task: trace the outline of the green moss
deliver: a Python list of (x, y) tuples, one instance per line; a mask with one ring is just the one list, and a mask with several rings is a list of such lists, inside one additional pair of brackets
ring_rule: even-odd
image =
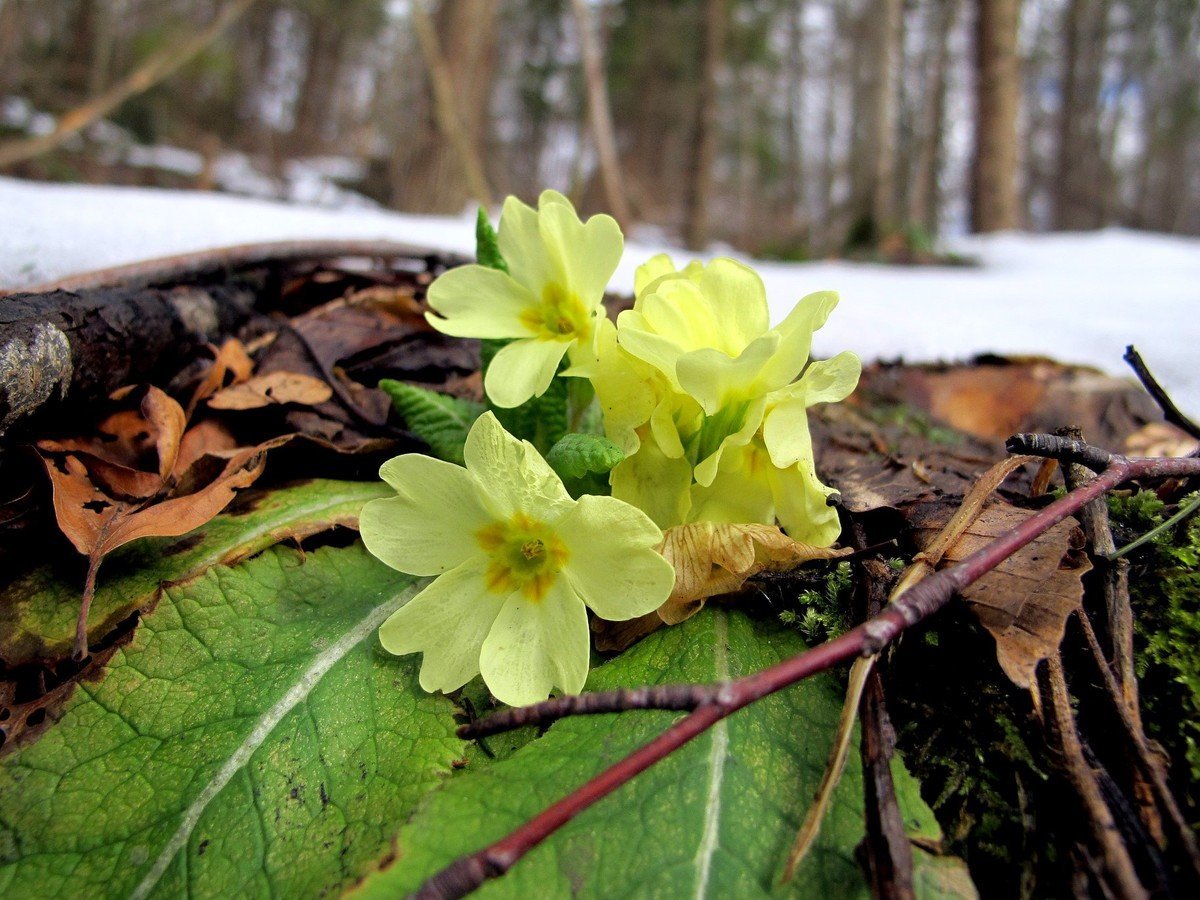
[(848, 626), (847, 612), (851, 609), (852, 575), (850, 563), (843, 561), (835, 564), (818, 574), (789, 601), (785, 595), (783, 608), (778, 613), (779, 620), (784, 624), (796, 628), (810, 645), (815, 645), (837, 637), (843, 633)]

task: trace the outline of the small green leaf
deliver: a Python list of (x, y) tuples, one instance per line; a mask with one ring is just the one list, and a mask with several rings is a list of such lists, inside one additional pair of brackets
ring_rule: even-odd
[(573, 433), (564, 436), (553, 445), (546, 457), (546, 462), (564, 479), (581, 479), (590, 474), (606, 474), (624, 459), (623, 451), (614, 443), (601, 435)]
[[(825, 673), (758, 702), (719, 723), (565, 825), (502, 878), (484, 885), (480, 897), (870, 897), (870, 889), (854, 853), (865, 832), (862, 775), (857, 753), (852, 756), (818, 840), (789, 886), (777, 884), (786, 853), (822, 774), (844, 695), (833, 675)], [(562, 720), (508, 757), (444, 783), (398, 833), (391, 863), (365, 881), (360, 891), (367, 898), (404, 896), (455, 858), (494, 841), (679, 720), (681, 712), (639, 711)], [(719, 681), (744, 675), (794, 655), (806, 646), (795, 633), (711, 606), (680, 626), (662, 629), (591, 673), (589, 690), (652, 684)], [(934, 860), (917, 852), (914, 879), (922, 896), (975, 896), (960, 860)], [(938, 825), (908, 779), (898, 779), (899, 801), (909, 832), (936, 841)]]
[(507, 272), (508, 268), (499, 248), (497, 234), (490, 222), (486, 209), (481, 206), (478, 211), (476, 227), (476, 262), (481, 265)]
[(485, 409), (483, 405), (390, 379), (382, 379), (378, 386), (387, 393), (409, 429), (429, 446), (434, 456), (459, 465), (463, 464), (463, 447), (471, 425)]
[(10, 897), (312, 897), (336, 895), (388, 850), (396, 825), (411, 816), (424, 796), (450, 774), (465, 745), (454, 736), (453, 703), (418, 688), (416, 657), (395, 658), (381, 652), (376, 635), (379, 624), (402, 603), (412, 579), (394, 572), (357, 546), (311, 552), (275, 548), (234, 568), (216, 567), (188, 586), (167, 588), (161, 603), (110, 661), (103, 681), (84, 683), (67, 702), (59, 721), (36, 742), (9, 755), (0, 766), (0, 894)]

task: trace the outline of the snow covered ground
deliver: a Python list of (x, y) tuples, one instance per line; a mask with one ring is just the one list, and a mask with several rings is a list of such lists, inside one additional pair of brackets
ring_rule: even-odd
[[(1009, 234), (957, 240), (952, 248), (979, 258), (980, 268), (905, 268), (841, 262), (755, 263), (766, 284), (776, 320), (803, 294), (824, 288), (840, 291), (842, 304), (816, 339), (815, 352), (824, 356), (849, 347), (866, 359), (957, 360), (983, 352), (1043, 355), (1125, 374), (1121, 356), (1126, 344), (1134, 343), (1183, 408), (1200, 413), (1200, 240), (1111, 230), (1096, 233), (1043, 235)], [(0, 178), (0, 289), (18, 289), (94, 269), (183, 252), (249, 242), (305, 238), (386, 239), (464, 253), (473, 253), (473, 217), (428, 217), (368, 209), (320, 209), (213, 194), (145, 189), (33, 183)], [(613, 290), (631, 292), (634, 268), (645, 258), (664, 249), (682, 261), (687, 255), (653, 240), (632, 240), (612, 283)]]

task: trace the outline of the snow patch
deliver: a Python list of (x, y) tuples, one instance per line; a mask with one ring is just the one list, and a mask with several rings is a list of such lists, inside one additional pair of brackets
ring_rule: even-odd
[[(976, 268), (904, 267), (829, 261), (802, 263), (754, 262), (767, 287), (774, 320), (782, 318), (799, 298), (815, 290), (839, 290), (842, 302), (814, 343), (818, 356), (851, 348), (865, 359), (958, 360), (982, 353), (1047, 355), (1065, 362), (1089, 364), (1113, 374), (1128, 374), (1121, 359), (1126, 344), (1136, 344), (1153, 370), (1183, 408), (1200, 412), (1200, 239), (1113, 230), (1043, 235), (1012, 233), (956, 240), (951, 249), (976, 257), (982, 263)], [(162, 256), (242, 243), (296, 239), (386, 239), (469, 255), (474, 251), (474, 216), (422, 216), (369, 208), (325, 209), (197, 192), (35, 183), (0, 178), (0, 204), (9, 226), (0, 231), (0, 288), (13, 290), (92, 270)], [(631, 292), (636, 265), (657, 252), (670, 251), (678, 263), (690, 257), (650, 231), (637, 233), (611, 283), (614, 291)], [(315, 167), (336, 178), (348, 173), (324, 161)]]

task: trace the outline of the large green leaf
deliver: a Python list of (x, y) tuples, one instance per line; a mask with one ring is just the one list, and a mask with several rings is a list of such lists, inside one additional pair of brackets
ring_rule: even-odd
[[(103, 637), (132, 612), (153, 605), (163, 583), (184, 581), (219, 563), (231, 563), (291, 537), (297, 539), (339, 526), (356, 526), (358, 513), (365, 501), (393, 493), (385, 484), (316, 480), (272, 492), (254, 494), (254, 501), (241, 500), (235, 512), (224, 514), (181, 538), (145, 539), (129, 544), (109, 556), (103, 565), (89, 620), (89, 633), (93, 642)], [(77, 577), (69, 577), (70, 565), (45, 566), (24, 575), (0, 589), (0, 658), (11, 667), (34, 660), (56, 660), (70, 653), (83, 585), (84, 560), (80, 556)]]
[[(751, 897), (784, 894), (811, 897), (867, 896), (870, 892), (853, 854), (864, 833), (861, 769), (853, 760), (837, 791), (820, 839), (787, 891), (774, 886), (786, 853), (821, 776), (843, 697), (834, 678), (823, 675), (761, 701), (727, 719), (565, 826), (501, 879), (484, 887), (483, 895), (503, 897)], [(365, 881), (362, 891), (369, 897), (400, 897), (457, 856), (489, 844), (667, 727), (679, 713), (635, 712), (564, 720), (505, 760), (457, 777), (432, 794), (398, 836), (396, 861)], [(720, 680), (754, 672), (804, 648), (795, 633), (753, 621), (743, 614), (709, 608), (681, 626), (661, 630), (591, 674), (590, 690), (650, 683)], [(961, 863), (937, 863), (918, 853), (917, 880), (923, 894), (946, 893), (964, 882)], [(912, 833), (936, 838), (937, 825), (906, 777), (899, 783), (902, 808)]]
[(416, 660), (391, 658), (378, 648), (376, 628), (402, 601), (412, 582), (376, 561), (358, 545), (309, 553), (277, 547), (232, 568), (216, 566), (185, 587), (169, 587), (127, 646), (115, 652), (103, 681), (83, 684), (63, 709), (61, 721), (36, 742), (8, 756), (0, 767), (0, 897), (278, 896), (313, 897), (341, 888), (387, 851), (390, 839), (421, 798), (447, 774), (465, 746), (454, 735), (453, 706), (448, 699), (423, 693), (416, 684)]

